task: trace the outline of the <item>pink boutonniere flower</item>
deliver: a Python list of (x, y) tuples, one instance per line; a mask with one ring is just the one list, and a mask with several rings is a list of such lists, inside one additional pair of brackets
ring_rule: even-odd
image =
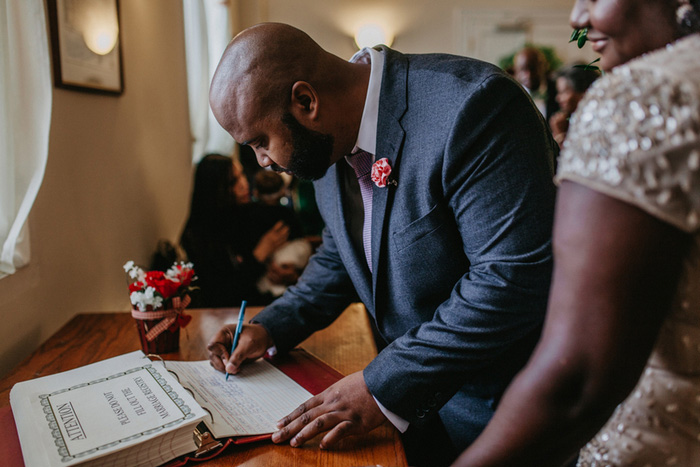
[(390, 174), (392, 169), (387, 158), (383, 158), (378, 160), (373, 164), (371, 172), (371, 179), (375, 184), (376, 186), (381, 188), (386, 186), (388, 177)]

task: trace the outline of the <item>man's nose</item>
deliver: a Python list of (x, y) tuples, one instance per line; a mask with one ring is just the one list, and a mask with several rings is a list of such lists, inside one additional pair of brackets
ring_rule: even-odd
[(256, 151), (255, 153), (257, 161), (260, 166), (264, 168), (268, 167), (273, 164), (273, 161), (268, 157), (266, 153)]

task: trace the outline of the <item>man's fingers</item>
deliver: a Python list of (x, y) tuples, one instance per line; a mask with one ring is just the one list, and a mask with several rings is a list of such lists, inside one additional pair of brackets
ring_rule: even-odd
[(342, 439), (352, 434), (353, 423), (347, 420), (338, 423), (338, 424), (323, 437), (319, 445), (319, 449), (325, 449), (329, 448), (333, 446)]
[(223, 327), (212, 339), (208, 344), (207, 348), (209, 355), (210, 364), (217, 370), (223, 372), (225, 371), (225, 366), (228, 358), (233, 335), (231, 329), (230, 330), (231, 325)]
[(241, 365), (246, 359), (245, 353), (241, 350), (239, 345), (237, 349), (233, 353), (229, 359), (225, 362), (226, 372), (232, 374), (237, 374), (240, 370)]
[(210, 364), (217, 370), (222, 372), (225, 371), (225, 367), (226, 359), (228, 356), (228, 352), (223, 344), (216, 342), (208, 344), (207, 349), (209, 352), (209, 356)]
[(291, 447), (297, 447), (302, 445), (307, 441), (324, 432), (331, 430), (335, 435), (326, 441), (327, 435), (324, 437), (320, 445), (321, 448), (326, 448), (331, 446), (344, 437), (350, 434), (350, 429), (353, 424), (335, 412), (321, 414), (308, 422), (290, 441)]
[(311, 398), (277, 423), (279, 430), (273, 434), (272, 440), (277, 443), (287, 440), (298, 435), (306, 426), (315, 421), (316, 417), (323, 415), (323, 410), (314, 408), (310, 405), (315, 398)]
[(322, 393), (309, 399), (300, 405), (292, 412), (277, 422), (276, 426), (280, 428), (287, 426), (295, 420), (301, 417), (307, 418), (314, 413), (310, 413), (310, 411), (315, 408), (321, 406), (324, 402), (324, 398), (323, 400), (324, 393)]
[(273, 433), (271, 439), (273, 443), (278, 443), (283, 442), (287, 440), (296, 433), (291, 432), (289, 426), (284, 426), (277, 431)]
[(307, 440), (312, 438), (321, 432), (326, 431), (325, 427), (327, 423), (325, 419), (326, 414), (321, 414), (317, 417), (311, 412), (304, 412), (301, 416), (297, 417), (279, 431), (273, 434), (273, 442), (280, 442), (290, 440), (291, 447), (296, 447), (301, 445)]
[(284, 427), (288, 425), (294, 420), (299, 417), (306, 412), (307, 408), (307, 401), (296, 408), (294, 411), (277, 422), (276, 427), (280, 428)]

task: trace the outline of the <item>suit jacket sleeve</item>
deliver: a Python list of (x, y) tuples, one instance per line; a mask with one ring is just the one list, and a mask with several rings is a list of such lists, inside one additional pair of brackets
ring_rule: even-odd
[[(464, 254), (469, 262), (468, 271), (455, 283), (450, 296), (430, 313), (432, 318), (414, 327), (387, 346), (364, 370), (364, 378), (372, 394), (388, 409), (412, 423), (418, 422), (438, 410), (460, 389), (477, 398), (496, 399), (526, 359), (538, 335), (545, 312), (551, 272), (551, 234), (555, 188), (552, 181), (551, 161), (554, 144), (529, 99), (506, 77), (495, 75), (486, 79), (477, 90), (465, 99), (451, 124), (443, 155), (442, 184), (437, 207), (448, 213), (444, 224), (428, 234), (440, 241), (440, 229), (453, 229), (460, 236)], [(436, 254), (437, 247), (424, 244), (404, 254)]]
[(351, 302), (358, 301), (356, 292), (339, 255), (336, 244), (328, 228), (324, 228), (323, 241), (317, 252), (313, 255), (297, 283), (286, 291), (284, 295), (275, 301), (256, 316), (252, 322), (261, 324), (268, 330), (279, 352), (287, 352), (314, 332), (330, 325)]

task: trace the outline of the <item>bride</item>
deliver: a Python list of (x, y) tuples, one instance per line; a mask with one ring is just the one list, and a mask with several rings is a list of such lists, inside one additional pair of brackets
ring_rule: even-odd
[(572, 26), (585, 32), (606, 74), (590, 88), (571, 120), (571, 128), (561, 154), (557, 178), (560, 184), (554, 231), (555, 266), (546, 324), (541, 341), (530, 362), (507, 390), (492, 421), (481, 436), (456, 462), (460, 466), (558, 466), (574, 459), (580, 447), (578, 466), (700, 466), (700, 34), (700, 0), (577, 0), (571, 15)]

